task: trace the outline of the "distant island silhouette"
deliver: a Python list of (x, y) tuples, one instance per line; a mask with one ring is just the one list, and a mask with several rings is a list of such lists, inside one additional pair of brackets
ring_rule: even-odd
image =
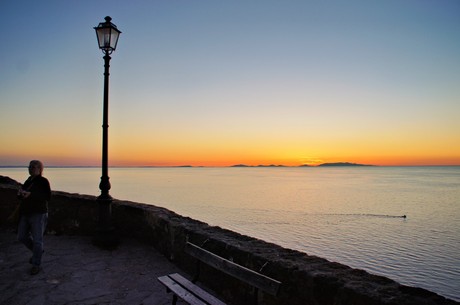
[(359, 164), (355, 163), (345, 162), (338, 162), (334, 163), (324, 163), (317, 166), (321, 166), (352, 166), (375, 166), (373, 165)]
[[(376, 166), (374, 165), (360, 164), (356, 163), (346, 162), (336, 162), (334, 163), (324, 163), (317, 165), (308, 165), (306, 164), (298, 166), (291, 166), (294, 167), (346, 167), (351, 166), (349, 167), (358, 166)], [(229, 167), (289, 167), (285, 165), (273, 165), (275, 164), (267, 165), (255, 165), (257, 166), (242, 164), (236, 164)]]

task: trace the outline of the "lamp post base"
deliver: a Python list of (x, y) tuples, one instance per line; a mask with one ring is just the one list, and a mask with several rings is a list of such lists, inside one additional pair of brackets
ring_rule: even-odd
[(102, 195), (97, 198), (98, 210), (98, 223), (96, 231), (92, 241), (94, 245), (107, 250), (112, 250), (116, 249), (120, 242), (115, 230), (111, 225), (111, 208), (112, 198), (108, 195), (104, 196)]

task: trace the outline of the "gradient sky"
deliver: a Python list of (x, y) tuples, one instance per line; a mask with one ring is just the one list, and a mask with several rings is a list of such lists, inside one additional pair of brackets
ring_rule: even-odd
[(112, 56), (110, 72), (109, 164), (113, 166), (138, 165), (194, 165), (223, 166), (237, 164), (274, 164), (295, 165), (342, 161), (381, 165), (460, 165), (460, 1), (408, 0), (288, 1), (189, 1), (22, 1), (2, 0), (0, 4), (0, 165), (26, 165), (30, 159), (40, 159), (47, 165), (99, 165), (101, 158), (103, 79), (103, 54), (98, 48), (94, 27), (108, 15), (122, 32), (117, 49)]

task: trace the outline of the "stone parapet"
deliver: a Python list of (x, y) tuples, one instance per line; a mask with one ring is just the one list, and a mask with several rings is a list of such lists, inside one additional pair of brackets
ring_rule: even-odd
[[(329, 304), (380, 305), (385, 304), (412, 305), (459, 304), (424, 289), (405, 286), (387, 278), (370, 274), (365, 271), (351, 268), (342, 264), (331, 262), (325, 259), (288, 249), (218, 227), (214, 227), (190, 218), (181, 216), (164, 208), (126, 201), (114, 200), (112, 207), (112, 220), (115, 231), (121, 239), (134, 238), (153, 246), (190, 275), (194, 273), (195, 261), (183, 252), (185, 241), (189, 240), (221, 256), (280, 281), (282, 285), (277, 298), (260, 293), (259, 304), (274, 304), (309, 305)], [(67, 235), (92, 235), (95, 231), (97, 215), (97, 204), (95, 196), (72, 194), (54, 191), (49, 207), (49, 217), (48, 234)], [(210, 268), (202, 267), (200, 281), (231, 304), (246, 304), (250, 299), (251, 289), (243, 284)], [(0, 209), (0, 226), (4, 229), (14, 229), (14, 224), (8, 223), (7, 219), (17, 203), (16, 195), (17, 185), (0, 180)]]

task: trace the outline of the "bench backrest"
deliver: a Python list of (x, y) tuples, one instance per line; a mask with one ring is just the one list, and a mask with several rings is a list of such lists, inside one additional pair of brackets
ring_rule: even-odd
[(188, 241), (185, 248), (185, 252), (203, 262), (248, 284), (272, 295), (277, 295), (281, 282), (271, 278), (252, 270), (228, 260), (202, 248)]

